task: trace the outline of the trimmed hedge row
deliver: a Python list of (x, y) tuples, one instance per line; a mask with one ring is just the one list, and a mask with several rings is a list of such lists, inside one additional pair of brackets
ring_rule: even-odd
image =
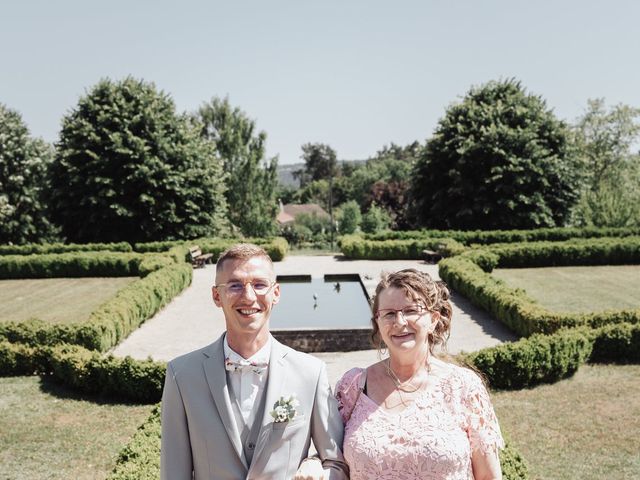
[(542, 228), (530, 230), (496, 230), (490, 231), (430, 230), (408, 231), (390, 231), (373, 234), (365, 234), (364, 239), (377, 241), (390, 240), (401, 240), (450, 237), (465, 245), (478, 244), (511, 243), (541, 241), (560, 241), (578, 238), (623, 237), (640, 235), (640, 227), (625, 227), (621, 228), (605, 227), (591, 227), (569, 228)]
[[(551, 335), (537, 335), (514, 342), (483, 349), (477, 352), (463, 355), (463, 360), (485, 374), (492, 388), (505, 389), (516, 389), (554, 382), (572, 375), (584, 362), (640, 363), (640, 324), (616, 324), (594, 329), (584, 328), (564, 329)], [(161, 399), (166, 364), (159, 362), (134, 360), (129, 357), (123, 359), (88, 350), (78, 345), (36, 346), (0, 341), (0, 371), (3, 376), (50, 374), (60, 383), (77, 391), (136, 401), (153, 403)]]
[(487, 247), (489, 251), (498, 257), (497, 267), (508, 268), (540, 267), (547, 266), (607, 265), (634, 264), (640, 263), (640, 236), (630, 236), (622, 238), (575, 239), (563, 242), (537, 242), (510, 244), (498, 244)]
[(161, 431), (161, 414), (160, 405), (156, 405), (150, 415), (138, 429), (128, 444), (120, 452), (114, 468), (106, 480), (156, 480), (160, 478)]
[(281, 237), (273, 237), (271, 238), (225, 239), (215, 238), (202, 238), (189, 241), (172, 241), (156, 242), (138, 243), (134, 245), (134, 250), (138, 252), (164, 252), (176, 246), (182, 246), (188, 249), (189, 246), (198, 245), (203, 253), (211, 253), (215, 259), (225, 250), (234, 244), (241, 242), (253, 243), (264, 248), (271, 257), (273, 261), (280, 261), (285, 257), (288, 252), (289, 246), (287, 240)]
[(0, 245), (0, 255), (18, 255), (47, 254), (77, 252), (103, 251), (120, 252), (131, 252), (132, 248), (130, 244), (126, 242), (120, 242), (118, 243), (106, 243), (70, 244), (57, 243), (43, 244), (7, 245)]
[(158, 402), (161, 397), (166, 368), (166, 364), (160, 362), (135, 360), (130, 357), (120, 358), (109, 355), (105, 356), (95, 351), (88, 350), (78, 345), (32, 346), (21, 343), (12, 343), (0, 340), (0, 372), (5, 376), (31, 375), (36, 374), (51, 375), (56, 382), (76, 391), (121, 400), (148, 403)]
[(133, 253), (120, 253), (104, 252), (81, 252), (54, 254), (11, 255), (0, 256), (0, 279), (41, 278), (98, 276), (114, 277), (125, 276), (138, 276), (140, 272), (139, 267), (144, 258), (141, 254)]
[(155, 255), (148, 257), (149, 263), (144, 269), (150, 269), (152, 266), (169, 262), (167, 265), (124, 287), (117, 294), (94, 311), (86, 322), (70, 325), (56, 325), (37, 320), (31, 320), (24, 322), (14, 322), (0, 323), (0, 338), (4, 338), (12, 342), (20, 342), (32, 345), (54, 345), (62, 343), (78, 344), (93, 350), (105, 351), (116, 345), (146, 320), (152, 316), (191, 283), (192, 269), (190, 265), (183, 263), (173, 263), (167, 256), (163, 259)]
[(553, 312), (542, 307), (521, 290), (508, 287), (502, 281), (488, 274), (495, 266), (511, 266), (517, 262), (518, 266), (534, 266), (585, 264), (594, 259), (597, 264), (616, 263), (640, 263), (640, 241), (637, 236), (626, 239), (599, 239), (588, 241), (559, 242), (554, 245), (545, 242), (538, 246), (534, 243), (528, 244), (524, 248), (518, 245), (493, 247), (469, 251), (459, 256), (442, 260), (439, 264), (439, 275), (449, 286), (463, 295), (476, 305), (486, 310), (515, 332), (523, 336), (528, 336), (535, 333), (552, 333), (562, 328), (585, 326), (597, 327), (612, 323), (640, 323), (640, 309), (583, 313), (567, 313)]
[(640, 363), (640, 325), (623, 324), (606, 325), (597, 329), (582, 328), (564, 329), (551, 335), (536, 335), (514, 342), (483, 349), (473, 353), (464, 355), (464, 360), (475, 367), (486, 376), (492, 388), (505, 389), (517, 389), (534, 386), (543, 383), (552, 383), (572, 375), (584, 362), (629, 363)]
[(340, 247), (342, 252), (347, 258), (356, 259), (382, 260), (397, 259), (420, 259), (424, 257), (422, 251), (426, 249), (437, 251), (444, 256), (450, 256), (462, 253), (466, 248), (457, 241), (450, 238), (434, 238), (399, 240), (390, 240), (382, 241), (366, 240), (358, 235), (346, 235), (340, 238)]

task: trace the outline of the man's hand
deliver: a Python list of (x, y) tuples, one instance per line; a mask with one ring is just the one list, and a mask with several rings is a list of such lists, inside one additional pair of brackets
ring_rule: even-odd
[(325, 480), (324, 470), (322, 466), (322, 463), (319, 458), (315, 457), (309, 457), (302, 462), (299, 468), (293, 478), (293, 480)]

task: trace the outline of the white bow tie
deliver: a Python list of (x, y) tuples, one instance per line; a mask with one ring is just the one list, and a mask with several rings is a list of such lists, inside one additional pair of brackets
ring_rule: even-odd
[(251, 361), (243, 359), (237, 361), (231, 360), (228, 356), (225, 360), (225, 370), (232, 372), (244, 371), (249, 370), (256, 374), (261, 374), (265, 371), (268, 366), (268, 362), (259, 362)]

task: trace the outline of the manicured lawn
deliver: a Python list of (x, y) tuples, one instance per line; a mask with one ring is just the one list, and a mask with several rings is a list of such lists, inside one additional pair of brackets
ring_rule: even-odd
[(612, 309), (616, 310), (640, 308), (640, 265), (626, 265), (622, 266), (590, 266), (507, 269), (497, 269), (491, 274), (501, 279), (510, 287), (523, 289), (532, 298), (548, 309), (559, 312), (591, 312)]
[(67, 479), (86, 480), (104, 479), (113, 467), (118, 453), (149, 414), (153, 406), (147, 405), (102, 404), (81, 397), (51, 383), (42, 383), (39, 377), (0, 378), (0, 479)]
[(65, 278), (41, 279), (0, 280), (0, 321), (22, 321), (34, 317), (45, 321), (59, 323), (74, 323), (86, 320), (93, 310), (110, 298), (119, 290), (129, 283), (137, 279), (137, 277), (121, 277), (117, 278)]
[(624, 480), (640, 478), (640, 397), (638, 393), (639, 365), (614, 366), (610, 365), (585, 365), (571, 378), (552, 385), (544, 385), (531, 389), (509, 392), (494, 392), (491, 397), (503, 430), (508, 432), (514, 444), (527, 461), (533, 480), (602, 480)]

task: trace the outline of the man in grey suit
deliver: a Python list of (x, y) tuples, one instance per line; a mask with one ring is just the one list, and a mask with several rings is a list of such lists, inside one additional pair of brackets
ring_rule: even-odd
[[(329, 386), (324, 363), (309, 355), (298, 352), (279, 343), (269, 334), (269, 320), (272, 308), (279, 301), (280, 291), (271, 260), (262, 248), (249, 244), (239, 244), (222, 253), (216, 265), (216, 284), (212, 289), (214, 303), (223, 310), (227, 331), (211, 345), (174, 359), (168, 364), (162, 402), (161, 480), (242, 479), (348, 479), (348, 470), (341, 453), (343, 429), (336, 403)], [(311, 439), (319, 456), (307, 458)]]

